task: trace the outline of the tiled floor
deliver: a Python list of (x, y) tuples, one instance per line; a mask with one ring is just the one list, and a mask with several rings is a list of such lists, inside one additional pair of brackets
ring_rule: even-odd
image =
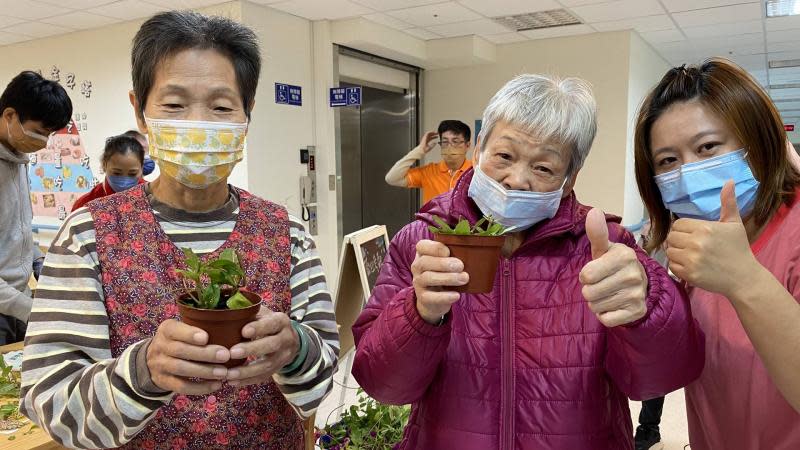
[[(660, 428), (664, 450), (689, 450), (688, 443), (689, 442), (685, 408), (685, 398), (682, 390), (667, 395), (662, 416), (662, 422)], [(638, 424), (638, 416), (641, 406), (641, 402), (631, 402), (630, 405), (634, 427)]]
[[(688, 434), (685, 410), (685, 400), (682, 390), (672, 393), (666, 397), (662, 418), (661, 433), (664, 446), (662, 450), (688, 450)], [(348, 367), (343, 363), (339, 371), (334, 378), (335, 384), (332, 394), (328, 396), (319, 409), (316, 420), (317, 426), (323, 426), (326, 422), (331, 423), (336, 422), (340, 405), (350, 405), (355, 402), (358, 385), (351, 375), (345, 380), (345, 371)], [(631, 402), (630, 406), (633, 420), (634, 428), (638, 423), (638, 414), (641, 406), (640, 402)]]

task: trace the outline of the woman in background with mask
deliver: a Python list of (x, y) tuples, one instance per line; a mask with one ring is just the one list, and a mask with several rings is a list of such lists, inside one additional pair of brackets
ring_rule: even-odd
[(143, 147), (136, 139), (123, 135), (107, 138), (102, 158), (102, 168), (106, 178), (103, 183), (96, 186), (90, 191), (79, 198), (73, 205), (72, 211), (79, 209), (90, 201), (129, 189), (145, 182), (142, 178), (143, 173), (144, 151)]
[[(578, 173), (589, 152), (596, 130), (595, 100), (587, 83), (575, 78), (560, 79), (527, 74), (510, 81), (494, 95), (483, 115), (483, 128), (476, 147), (474, 169), (465, 173), (450, 195), (441, 196), (426, 205), (415, 220), (395, 235), (370, 300), (354, 327), (357, 349), (353, 371), (362, 388), (381, 402), (414, 405), (401, 448), (435, 450), (540, 450), (633, 450), (633, 433), (627, 400), (659, 397), (696, 379), (703, 366), (703, 337), (691, 314), (686, 296), (664, 269), (636, 246), (633, 236), (619, 225), (620, 219), (580, 204), (573, 191)], [(492, 292), (487, 295), (459, 294), (452, 289), (469, 281), (461, 261), (449, 257), (448, 247), (434, 241), (428, 228), (435, 214), (454, 225), (462, 216), (473, 223), (486, 214), (514, 230), (507, 237)]]
[[(65, 222), (48, 252), (30, 319), (23, 360), (20, 410), (61, 444), (70, 448), (193, 449), (303, 449), (302, 417), (310, 416), (330, 389), (338, 352), (338, 336), (331, 300), (314, 243), (300, 221), (289, 216), (286, 209), (227, 183), (232, 170), (242, 157), (261, 67), (260, 51), (254, 31), (230, 19), (174, 10), (153, 16), (142, 25), (133, 40), (131, 103), (141, 131), (146, 131), (162, 175), (156, 180), (92, 202), (72, 214)], [(187, 267), (182, 248), (191, 248), (204, 262), (218, 258), (223, 248), (235, 250), (247, 275), (245, 286), (264, 300), (257, 318), (240, 329), (244, 341), (230, 348), (208, 344), (208, 333), (179, 321), (176, 294), (184, 285), (175, 270)], [(248, 359), (244, 365), (227, 369), (224, 364), (231, 359)]]
[(703, 375), (686, 389), (690, 442), (693, 450), (787, 450), (800, 448), (800, 306), (800, 207), (798, 193), (800, 177), (787, 156), (786, 136), (779, 113), (761, 87), (744, 70), (724, 59), (712, 59), (697, 67), (671, 69), (644, 102), (638, 117), (635, 141), (636, 181), (652, 222), (647, 248), (653, 250), (666, 243), (670, 270), (688, 283), (693, 310), (706, 335), (706, 360)]

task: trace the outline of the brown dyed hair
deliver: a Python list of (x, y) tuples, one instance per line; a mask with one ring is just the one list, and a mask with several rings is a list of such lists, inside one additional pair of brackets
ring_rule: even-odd
[(651, 251), (659, 247), (666, 239), (672, 220), (672, 215), (666, 208), (654, 179), (655, 171), (650, 145), (651, 129), (656, 120), (673, 104), (696, 100), (715, 114), (731, 129), (747, 151), (749, 164), (755, 177), (760, 183), (754, 208), (752, 213), (757, 225), (764, 225), (783, 203), (790, 203), (794, 198), (794, 189), (800, 182), (800, 175), (792, 167), (787, 157), (787, 139), (780, 114), (766, 93), (748, 73), (728, 60), (720, 58), (712, 58), (697, 66), (672, 68), (644, 100), (637, 117), (634, 142), (635, 170), (639, 191), (651, 219), (651, 229), (647, 241), (646, 250)]

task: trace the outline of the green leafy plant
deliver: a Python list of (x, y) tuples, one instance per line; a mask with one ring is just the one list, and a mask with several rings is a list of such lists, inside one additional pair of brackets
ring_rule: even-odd
[[(239, 309), (248, 307), (253, 304), (239, 291), (239, 287), (245, 284), (245, 275), (235, 251), (231, 249), (224, 250), (216, 260), (205, 263), (189, 248), (183, 248), (188, 269), (176, 271), (183, 277), (185, 290), (191, 298), (186, 302), (199, 309)], [(231, 290), (228, 296), (225, 290), (226, 286)]]
[(340, 450), (391, 450), (401, 441), (404, 429), (409, 419), (410, 413), (410, 406), (397, 406), (381, 404), (365, 394), (362, 389), (358, 389), (359, 398), (358, 403), (347, 408), (342, 414), (340, 421), (317, 430), (317, 444), (321, 449)]
[(434, 215), (433, 220), (439, 227), (429, 226), (429, 230), (435, 234), (460, 235), (465, 236), (469, 235), (478, 236), (501, 236), (506, 232), (506, 228), (502, 225), (494, 220), (491, 216), (485, 216), (473, 225), (470, 225), (469, 221), (462, 217), (456, 225), (452, 227), (439, 216)]
[(4, 358), (0, 355), (0, 397), (13, 398), (12, 402), (0, 405), (0, 430), (12, 430), (23, 426), (23, 417), (19, 412), (18, 403), (15, 399), (19, 397), (20, 386), (19, 373), (13, 371), (12, 367), (6, 364)]
[[(20, 383), (18, 378), (18, 374), (14, 374), (12, 367), (6, 364), (4, 358), (0, 357), (0, 397), (19, 397)], [(0, 415), (2, 415), (2, 407), (0, 407)]]

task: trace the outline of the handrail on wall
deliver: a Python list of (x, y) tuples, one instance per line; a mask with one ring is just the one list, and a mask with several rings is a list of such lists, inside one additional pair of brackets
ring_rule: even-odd
[(61, 227), (58, 225), (42, 224), (32, 223), (32, 231), (33, 233), (37, 233), (41, 230), (47, 230), (58, 231)]

